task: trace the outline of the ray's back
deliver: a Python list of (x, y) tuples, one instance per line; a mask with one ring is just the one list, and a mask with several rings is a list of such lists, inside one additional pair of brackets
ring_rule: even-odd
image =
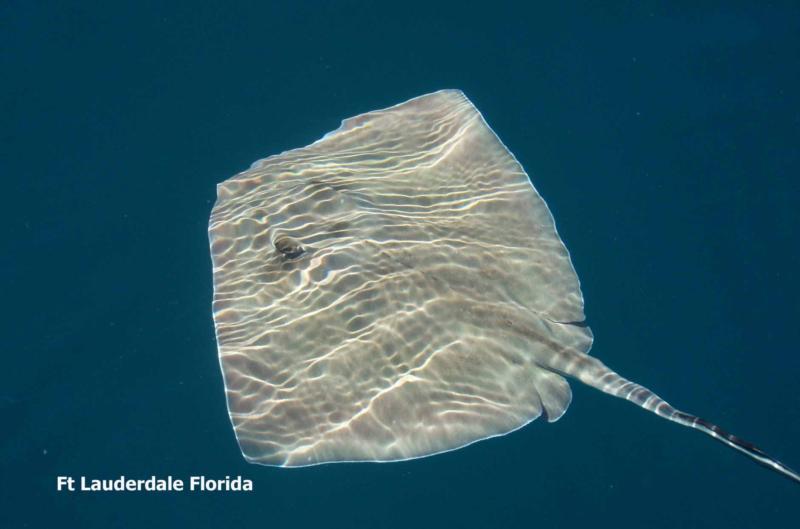
[[(559, 347), (588, 352), (592, 335), (585, 325), (579, 282), (547, 208), (518, 163), (462, 92), (446, 89), (393, 107), (345, 120), (340, 128), (309, 146), (268, 158), (219, 185), (209, 230), (214, 271), (214, 318), (230, 416), (243, 454), (251, 461), (271, 465), (298, 466), (337, 461), (380, 461), (405, 459), (441, 452), (514, 430), (544, 413), (552, 421), (561, 416), (569, 405), (570, 391), (566, 381), (546, 367)], [(288, 237), (300, 243), (304, 252), (290, 258), (276, 249), (276, 241)]]

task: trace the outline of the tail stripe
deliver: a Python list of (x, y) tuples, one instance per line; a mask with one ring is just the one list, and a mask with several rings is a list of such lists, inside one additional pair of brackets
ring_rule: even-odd
[(771, 457), (753, 444), (727, 432), (716, 425), (699, 417), (677, 410), (650, 390), (622, 377), (595, 358), (575, 351), (563, 350), (560, 356), (562, 356), (551, 368), (563, 373), (577, 378), (588, 385), (613, 396), (627, 400), (663, 418), (700, 431), (747, 456), (758, 464), (777, 472), (795, 482), (800, 484), (800, 475), (776, 459)]

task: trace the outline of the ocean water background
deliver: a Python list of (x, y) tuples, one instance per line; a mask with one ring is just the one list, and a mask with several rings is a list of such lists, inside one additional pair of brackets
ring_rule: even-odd
[[(343, 464), (291, 470), (251, 466), (241, 458), (225, 409), (210, 309), (211, 277), (206, 230), (216, 184), (265, 156), (308, 144), (350, 117), (441, 88), (462, 88), (525, 168), (550, 207), (581, 279), (597, 355), (623, 375), (646, 385), (678, 407), (718, 423), (796, 468), (800, 467), (800, 307), (800, 148), (800, 7), (795, 3), (703, 3), (702, 7), (674, 7), (655, 2), (538, 6), (522, 3), (253, 2), (215, 5), (195, 2), (9, 2), (0, 5), (2, 232), (3, 368), (0, 377), (0, 527), (587, 527), (793, 527), (800, 489), (721, 445), (575, 382), (572, 408), (555, 424), (537, 421), (512, 434), (431, 458), (392, 464)], [(254, 481), (253, 493), (56, 493), (56, 477), (243, 476)]]

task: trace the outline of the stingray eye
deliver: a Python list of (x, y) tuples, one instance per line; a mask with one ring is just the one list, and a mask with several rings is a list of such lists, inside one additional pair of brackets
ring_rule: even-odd
[(279, 251), (285, 257), (289, 259), (294, 259), (302, 255), (305, 251), (299, 241), (287, 236), (280, 236), (274, 241), (274, 245), (277, 251)]

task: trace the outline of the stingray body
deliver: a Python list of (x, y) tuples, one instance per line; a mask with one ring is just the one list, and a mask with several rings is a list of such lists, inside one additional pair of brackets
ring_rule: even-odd
[(798, 475), (753, 446), (696, 417), (678, 411), (648, 389), (624, 379), (588, 353), (593, 339), (585, 320), (579, 281), (548, 209), (520, 165), (461, 91), (443, 90), (343, 121), (342, 126), (313, 144), (256, 162), (250, 169), (220, 184), (209, 227), (214, 280), (214, 319), (230, 417), (243, 454), (250, 462), (281, 466), (301, 466), (340, 461), (395, 461), (435, 454), (512, 431), (541, 416), (553, 422), (564, 414), (572, 397), (565, 375), (638, 405), (662, 417), (702, 431), (796, 481)]

